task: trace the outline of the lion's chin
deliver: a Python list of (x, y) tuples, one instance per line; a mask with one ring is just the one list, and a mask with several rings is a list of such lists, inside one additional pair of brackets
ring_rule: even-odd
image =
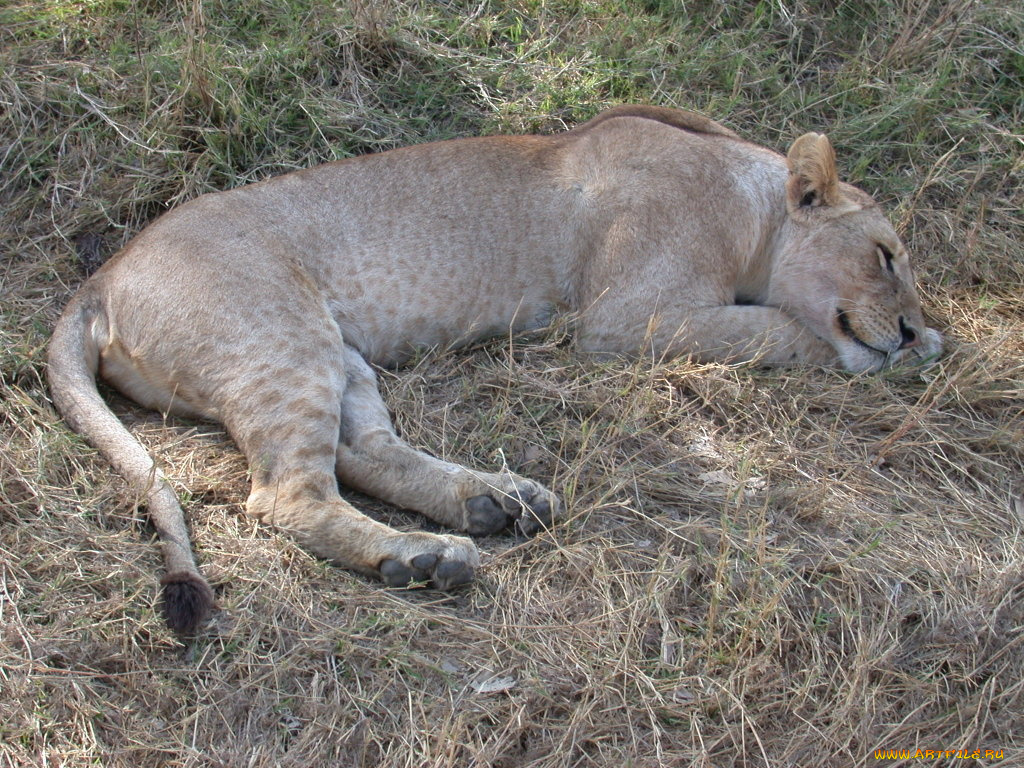
[(871, 373), (879, 371), (884, 367), (889, 356), (851, 340), (843, 338), (833, 340), (844, 369), (853, 373)]

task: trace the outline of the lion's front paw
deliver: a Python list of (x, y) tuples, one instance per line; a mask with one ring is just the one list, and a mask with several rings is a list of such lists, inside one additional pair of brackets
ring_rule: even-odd
[(395, 557), (382, 559), (378, 567), (380, 578), (387, 586), (404, 588), (416, 584), (427, 584), (441, 590), (448, 590), (472, 581), (479, 563), (479, 555), (476, 547), (471, 540), (456, 536), (406, 533)]
[(940, 332), (927, 327), (923, 335), (922, 343), (917, 346), (902, 350), (891, 356), (889, 367), (906, 366), (929, 366), (935, 363), (942, 353), (943, 349), (943, 338)]
[(538, 483), (513, 476), (501, 485), (508, 487), (489, 487), (485, 493), (472, 496), (465, 501), (466, 521), (465, 530), (472, 535), (481, 536), (492, 534), (511, 526), (519, 533), (525, 536), (532, 536), (542, 528), (546, 528), (558, 517), (561, 505), (557, 497)]
[(921, 357), (925, 360), (934, 360), (941, 356), (944, 346), (944, 340), (942, 334), (938, 331), (927, 327), (924, 334), (925, 338), (921, 346)]

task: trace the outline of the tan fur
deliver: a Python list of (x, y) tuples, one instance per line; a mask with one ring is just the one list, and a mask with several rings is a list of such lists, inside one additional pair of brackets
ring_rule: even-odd
[(706, 360), (825, 364), (863, 372), (939, 353), (939, 336), (924, 328), (906, 251), (884, 216), (866, 194), (839, 181), (827, 137), (811, 134), (796, 140), (787, 160), (696, 114), (649, 107), (622, 107), (561, 135), (475, 138), (424, 145), (333, 163), (193, 200), (153, 223), (88, 281), (69, 305), (55, 331), (50, 353), (51, 391), (60, 410), (145, 497), (165, 549), (167, 618), (179, 631), (192, 631), (213, 603), (193, 560), (180, 508), (152, 461), (95, 392), (96, 373), (147, 407), (221, 421), (245, 453), (253, 471), (248, 513), (292, 533), (316, 554), (399, 586), (422, 579), (445, 589), (470, 579), (479, 561), (473, 541), (457, 536), (397, 532), (362, 515), (339, 496), (336, 480), (461, 530), (483, 535), (513, 524), (530, 533), (556, 517), (559, 503), (544, 487), (514, 475), (476, 472), (417, 452), (395, 435), (369, 364), (398, 365), (419, 348), (541, 327), (559, 310), (577, 311), (577, 343), (585, 353), (693, 357)]

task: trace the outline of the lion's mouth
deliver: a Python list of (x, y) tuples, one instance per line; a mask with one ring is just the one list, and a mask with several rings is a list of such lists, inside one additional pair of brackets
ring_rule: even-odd
[(837, 321), (840, 329), (844, 335), (860, 346), (875, 353), (884, 357), (888, 356), (889, 352), (877, 348), (869, 344), (860, 338), (854, 331), (851, 325), (846, 311), (838, 307), (836, 313)]

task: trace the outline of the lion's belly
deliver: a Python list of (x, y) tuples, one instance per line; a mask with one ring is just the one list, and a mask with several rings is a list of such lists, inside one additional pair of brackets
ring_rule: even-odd
[(421, 217), (356, 238), (338, 238), (332, 258), (321, 263), (323, 271), (313, 278), (326, 294), (327, 305), (347, 341), (372, 362), (387, 365), (399, 364), (423, 348), (459, 346), (480, 338), (525, 331), (547, 325), (553, 314), (565, 304), (570, 256), (557, 224), (537, 216), (525, 216), (527, 224), (507, 216), (460, 217), (474, 224), (429, 227)]
[(502, 296), (465, 294), (458, 298), (447, 296), (439, 301), (426, 299), (422, 296), (411, 295), (407, 301), (350, 301), (328, 302), (346, 342), (360, 351), (367, 360), (382, 365), (397, 365), (405, 362), (419, 351), (433, 347), (448, 348), (459, 347), (478, 339), (516, 334), (546, 326), (562, 306), (556, 297), (544, 295), (525, 295), (521, 292)]

